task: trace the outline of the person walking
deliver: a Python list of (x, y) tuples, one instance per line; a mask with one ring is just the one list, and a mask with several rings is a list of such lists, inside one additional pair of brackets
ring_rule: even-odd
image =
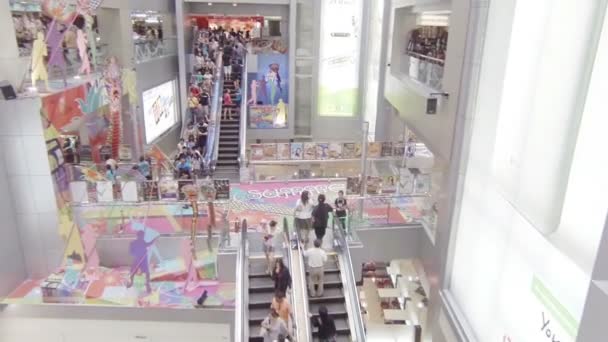
[(262, 321), (260, 334), (263, 338), (265, 342), (273, 342), (277, 340), (280, 334), (281, 335), (285, 336), (289, 335), (286, 323), (282, 320), (276, 310), (271, 309), (269, 315)]
[(289, 271), (284, 264), (282, 259), (277, 259), (271, 277), (274, 281), (274, 290), (284, 292), (282, 293), (287, 293), (288, 288), (291, 288), (292, 284), (292, 279)]
[(274, 266), (274, 254), (276, 241), (275, 237), (279, 235), (280, 233), (277, 227), (277, 221), (271, 220), (267, 225), (264, 219), (262, 223), (263, 233), (264, 233), (263, 240), (263, 250), (266, 258), (267, 264), (267, 268), (266, 273), (270, 275), (273, 270)]
[(230, 95), (230, 93), (228, 89), (227, 88), (223, 96), (223, 118), (226, 120), (233, 120), (232, 115), (232, 108), (233, 104), (232, 99)]
[(309, 198), (309, 191), (302, 191), (301, 195), (296, 204), (295, 213), (295, 225), (296, 229), (299, 233), (301, 242), (306, 246), (309, 240), (310, 230), (312, 223), (312, 214), (313, 206)]
[(151, 169), (150, 164), (145, 160), (144, 156), (141, 156), (137, 165), (138, 165), (139, 171), (147, 180), (152, 180)]
[(302, 252), (304, 257), (307, 258), (307, 263), (309, 271), (309, 293), (310, 297), (322, 297), (324, 289), (324, 265), (328, 258), (326, 252), (321, 247), (321, 240), (318, 239), (314, 241), (314, 247)]
[(322, 242), (325, 234), (329, 217), (329, 213), (333, 211), (333, 208), (325, 202), (326, 198), (324, 194), (320, 194), (318, 197), (318, 204), (314, 209), (312, 213), (313, 225), (315, 232), (316, 238)]
[(272, 300), (270, 308), (274, 310), (278, 313), (280, 318), (286, 323), (289, 332), (293, 331), (292, 330), (293, 320), (293, 315), (291, 306), (286, 298), (285, 293), (281, 291), (276, 291), (274, 296)]
[(346, 231), (346, 222), (348, 206), (346, 198), (344, 196), (344, 191), (340, 190), (338, 193), (338, 199), (337, 197), (334, 203), (335, 205), (335, 214), (338, 219), (338, 223), (343, 230)]
[(335, 323), (332, 317), (329, 316), (327, 307), (321, 305), (318, 310), (319, 316), (312, 320), (313, 326), (318, 327), (318, 337), (320, 342), (332, 342), (336, 340), (336, 330)]

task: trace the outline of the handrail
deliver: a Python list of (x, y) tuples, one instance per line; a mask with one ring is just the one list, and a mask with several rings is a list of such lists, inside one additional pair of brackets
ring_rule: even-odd
[[(310, 312), (308, 300), (308, 287), (306, 283), (306, 270), (305, 266), (303, 253), (305, 246), (302, 245), (300, 239), (296, 235), (293, 239), (295, 242), (293, 247), (300, 250), (299, 257), (297, 261), (300, 269), (304, 275), (303, 277), (300, 277), (300, 287), (303, 291), (303, 312), (308, 316)], [(308, 341), (313, 341), (312, 330), (310, 318), (306, 317), (304, 329), (304, 333)]]
[(235, 341), (246, 341), (249, 339), (248, 322), (248, 304), (249, 300), (248, 289), (249, 286), (248, 281), (248, 269), (247, 265), (248, 253), (247, 230), (247, 222), (244, 218), (241, 225), (241, 239), (239, 249), (237, 253), (236, 278), (237, 289), (235, 295)]
[[(286, 263), (291, 271), (292, 273), (292, 280), (293, 278), (293, 269), (294, 271), (293, 264), (294, 262), (291, 253), (291, 245), (289, 237), (290, 235), (289, 226), (287, 217), (284, 217), (283, 222), (283, 241), (282, 246), (284, 258), (286, 258)], [(299, 312), (298, 309), (297, 302), (292, 294), (289, 298), (290, 305), (293, 309), (293, 312), (297, 314)], [(297, 336), (297, 331), (298, 329), (296, 320), (292, 318), (293, 324), (293, 336)]]
[(206, 167), (209, 168), (214, 165), (217, 159), (219, 142), (219, 138), (221, 115), (222, 106), (221, 108), (223, 81), (224, 83), (223, 74), (223, 69), (222, 65), (223, 61), (223, 54), (219, 53), (216, 62), (216, 71), (210, 113), (210, 122), (208, 130), (207, 143), (207, 150), (205, 154), (204, 161)]
[(240, 168), (246, 167), (246, 145), (247, 119), (248, 97), (248, 84), (247, 61), (247, 53), (243, 53), (243, 65), (242, 69), (241, 90), (242, 95), (241, 100), (240, 120), (239, 129), (239, 164)]
[(341, 272), (346, 282), (343, 281), (343, 286), (346, 291), (345, 296), (349, 304), (351, 310), (349, 317), (353, 323), (354, 333), (354, 341), (361, 342), (366, 342), (366, 335), (363, 321), (363, 317), (360, 306), (359, 294), (357, 289), (350, 252), (346, 238), (341, 228), (336, 228), (335, 218), (332, 222), (332, 227), (334, 235), (334, 239), (339, 243), (339, 257), (343, 258)]

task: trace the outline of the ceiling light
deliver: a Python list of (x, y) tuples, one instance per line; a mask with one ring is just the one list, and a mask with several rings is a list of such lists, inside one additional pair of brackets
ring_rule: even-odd
[(238, 5), (235, 3), (233, 3), (233, 6), (236, 7)]
[(212, 3), (210, 2), (209, 1), (208, 6), (212, 6)]

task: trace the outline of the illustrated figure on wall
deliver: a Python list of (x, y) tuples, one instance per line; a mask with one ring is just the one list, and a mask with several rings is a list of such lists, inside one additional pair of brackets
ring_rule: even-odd
[(64, 81), (64, 85), (67, 86), (67, 78), (66, 61), (64, 57), (63, 50), (62, 46), (64, 37), (63, 33), (61, 31), (60, 24), (54, 20), (50, 25), (47, 36), (47, 44), (50, 51), (49, 56), (48, 65), (49, 69), (52, 67), (57, 67), (61, 70), (63, 77)]
[(248, 100), (248, 104), (256, 105), (257, 103), (257, 93), (258, 83), (256, 80), (252, 80), (251, 85), (251, 96), (249, 102)]
[(155, 239), (149, 242), (145, 242), (145, 235), (144, 231), (138, 231), (136, 240), (132, 241), (129, 247), (131, 256), (133, 257), (133, 261), (131, 266), (130, 275), (130, 280), (126, 287), (129, 288), (133, 285), (134, 277), (138, 271), (142, 272), (145, 276), (146, 285), (146, 289), (148, 293), (152, 292), (150, 281), (150, 273), (148, 259), (148, 247), (152, 246), (156, 241)]
[(279, 98), (277, 105), (276, 104), (275, 116), (273, 120), (273, 123), (275, 127), (282, 127), (285, 125), (286, 121), (286, 104), (284, 103), (282, 98)]
[[(161, 235), (158, 231), (146, 226), (145, 223), (135, 220), (131, 219), (131, 229), (137, 233), (142, 232), (144, 233), (144, 242), (149, 243), (154, 241)], [(150, 246), (148, 253), (148, 258), (147, 260), (150, 265), (152, 257), (156, 257), (159, 265), (161, 265), (164, 261), (161, 255), (157, 246), (154, 244)]]
[(33, 44), (32, 53), (31, 78), (33, 87), (36, 87), (36, 81), (40, 79), (44, 81), (47, 90), (49, 89), (47, 69), (44, 62), (44, 58), (48, 55), (47, 47), (45, 43), (44, 34), (41, 32), (37, 32), (37, 37)]
[(83, 231), (81, 237), (83, 245), (86, 258), (86, 265), (88, 269), (95, 270), (99, 268), (100, 262), (98, 252), (96, 247), (96, 243), (99, 236), (99, 223), (92, 223), (84, 226)]
[(278, 96), (279, 98), (282, 92), (281, 82), (281, 78), (279, 74), (279, 69), (280, 67), (278, 63), (273, 63), (269, 65), (269, 69), (266, 75), (266, 82), (267, 94), (269, 94), (268, 99), (269, 105), (276, 105)]
[(193, 257), (194, 253), (194, 250), (191, 239), (186, 238), (182, 240), (181, 247), (181, 253), (184, 260), (187, 275), (183, 290), (184, 292), (188, 291), (192, 291), (197, 285), (199, 279), (195, 264), (195, 261)]
[(77, 32), (77, 36), (76, 41), (81, 62), (81, 66), (79, 70), (79, 74), (83, 74), (86, 73), (87, 75), (91, 73), (91, 67), (87, 50), (87, 42), (88, 44), (87, 38), (82, 30), (78, 28)]

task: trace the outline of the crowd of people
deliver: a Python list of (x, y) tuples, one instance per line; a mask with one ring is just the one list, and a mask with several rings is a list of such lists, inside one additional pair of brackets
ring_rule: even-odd
[[(310, 297), (323, 297), (324, 287), (324, 268), (328, 258), (326, 251), (322, 248), (322, 243), (328, 224), (330, 212), (334, 212), (338, 225), (345, 230), (348, 205), (343, 191), (339, 191), (338, 196), (334, 202), (335, 207), (327, 204), (325, 195), (321, 194), (317, 197), (317, 205), (313, 204), (308, 191), (303, 191), (298, 200), (294, 211), (296, 228), (301, 242), (302, 254), (306, 260), (309, 276), (308, 287)], [(293, 323), (293, 314), (286, 294), (291, 288), (292, 280), (289, 270), (284, 264), (282, 259), (275, 259), (274, 252), (278, 238), (282, 233), (275, 221), (262, 221), (261, 225), (263, 232), (263, 248), (267, 264), (266, 272), (273, 279), (275, 292), (268, 316), (262, 321), (261, 334), (266, 342), (290, 339)], [(318, 330), (319, 341), (334, 341), (336, 334), (335, 323), (324, 305), (318, 309), (318, 315), (312, 319), (312, 323)], [(311, 228), (314, 228), (316, 238), (312, 246), (308, 247)]]
[[(193, 49), (194, 57), (194, 64), (189, 86), (188, 106), (191, 114), (190, 121), (182, 137), (178, 143), (175, 163), (178, 179), (191, 179), (201, 174), (204, 169), (203, 158), (207, 149), (208, 128), (211, 122), (210, 110), (212, 89), (217, 79), (217, 62), (221, 53), (224, 72), (224, 82), (234, 82), (234, 95), (227, 90), (222, 97), (223, 103), (223, 111), (226, 118), (232, 119), (232, 107), (240, 104), (240, 74), (242, 70), (242, 63), (248, 40), (246, 32), (232, 30), (228, 31), (220, 27), (213, 29), (198, 29)], [(232, 99), (232, 95), (236, 96), (234, 102)]]

